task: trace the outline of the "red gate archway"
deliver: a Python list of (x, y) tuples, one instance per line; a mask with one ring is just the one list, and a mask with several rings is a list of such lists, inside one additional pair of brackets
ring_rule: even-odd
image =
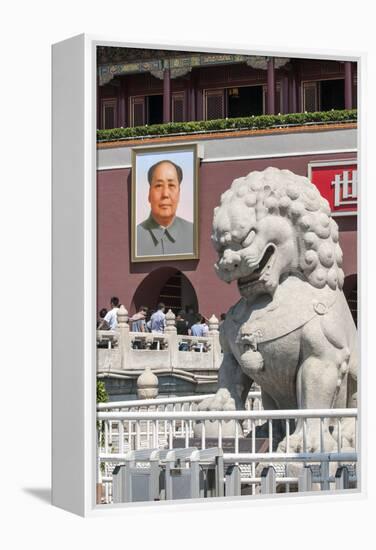
[(191, 306), (196, 312), (198, 309), (198, 301), (195, 289), (186, 275), (175, 268), (167, 267), (160, 267), (146, 276), (137, 288), (132, 299), (130, 314), (136, 311), (142, 306), (146, 306), (150, 309), (154, 309), (159, 302), (165, 303), (167, 310), (172, 309), (176, 315), (179, 309), (185, 310), (187, 306)]

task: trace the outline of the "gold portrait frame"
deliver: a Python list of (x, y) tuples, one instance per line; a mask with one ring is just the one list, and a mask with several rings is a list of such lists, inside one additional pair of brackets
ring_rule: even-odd
[[(135, 263), (140, 262), (163, 261), (186, 260), (194, 260), (199, 259), (199, 230), (198, 207), (199, 177), (199, 166), (198, 143), (188, 143), (180, 145), (143, 147), (132, 148), (131, 200), (131, 262)], [(137, 225), (144, 220), (137, 220), (138, 190), (138, 184), (137, 161), (140, 156), (154, 155), (160, 157), (161, 153), (165, 153), (164, 158), (169, 161), (169, 154), (179, 152), (192, 153), (192, 172), (193, 176), (192, 187), (193, 199), (192, 203), (193, 223), (193, 240), (192, 253), (163, 254), (149, 255), (141, 255), (138, 253), (137, 232)], [(188, 185), (185, 181), (183, 185)]]

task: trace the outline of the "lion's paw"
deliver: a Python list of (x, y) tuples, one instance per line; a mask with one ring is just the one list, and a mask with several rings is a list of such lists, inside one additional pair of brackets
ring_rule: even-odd
[[(234, 437), (237, 433), (239, 437), (243, 437), (242, 427), (238, 421), (232, 420), (227, 420), (220, 422), (216, 420), (205, 420), (204, 423), (200, 422), (196, 422), (194, 429), (194, 433), (195, 437), (202, 437), (202, 426), (205, 425), (205, 432), (207, 437), (218, 437), (219, 431), (219, 425), (221, 426), (222, 436), (225, 437)], [(235, 401), (231, 396), (230, 392), (226, 389), (220, 389), (214, 396), (206, 399), (199, 404), (198, 409), (200, 411), (235, 411), (236, 409)]]
[(212, 397), (207, 398), (201, 402), (198, 406), (198, 411), (231, 411), (236, 410), (235, 401), (231, 396), (230, 392), (226, 389), (219, 389), (216, 394)]
[(323, 448), (321, 448), (321, 443), (320, 438), (313, 434), (307, 434), (304, 442), (303, 433), (299, 432), (296, 434), (292, 434), (287, 441), (286, 437), (280, 442), (277, 448), (277, 452), (282, 453), (300, 453), (305, 452), (309, 453), (326, 452), (331, 452), (336, 450), (337, 448), (336, 442), (329, 432), (326, 432), (323, 437)]

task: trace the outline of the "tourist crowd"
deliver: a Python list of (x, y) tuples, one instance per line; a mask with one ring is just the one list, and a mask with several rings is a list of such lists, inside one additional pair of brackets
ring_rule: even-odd
[[(159, 303), (156, 310), (152, 310), (146, 306), (141, 306), (136, 314), (129, 318), (130, 331), (141, 333), (149, 332), (154, 333), (164, 333), (166, 325), (165, 304)], [(194, 311), (192, 307), (189, 307), (187, 312), (181, 310), (176, 314), (175, 324), (178, 335), (182, 335), (200, 337), (204, 337), (208, 335), (209, 329), (207, 319), (199, 313)], [(117, 326), (117, 314), (121, 304), (118, 297), (113, 296), (110, 301), (110, 309), (102, 308), (99, 313), (99, 319), (97, 323), (97, 329), (102, 330), (115, 330)], [(185, 350), (189, 348), (183, 341), (180, 345), (181, 350)], [(221, 314), (220, 323), (225, 320), (225, 314)], [(139, 348), (141, 343), (136, 341), (134, 347)]]

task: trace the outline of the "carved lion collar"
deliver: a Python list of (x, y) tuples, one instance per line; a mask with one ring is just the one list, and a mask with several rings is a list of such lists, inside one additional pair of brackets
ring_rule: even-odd
[(327, 286), (322, 289), (318, 289), (297, 277), (292, 276), (286, 279), (278, 288), (272, 301), (263, 308), (257, 309), (247, 303), (245, 299), (240, 300), (230, 311), (229, 320), (239, 326), (238, 336), (242, 341), (245, 337), (257, 347), (257, 343), (263, 343), (280, 338), (302, 327), (317, 315), (325, 315), (334, 304), (338, 296), (339, 290), (332, 290)]

